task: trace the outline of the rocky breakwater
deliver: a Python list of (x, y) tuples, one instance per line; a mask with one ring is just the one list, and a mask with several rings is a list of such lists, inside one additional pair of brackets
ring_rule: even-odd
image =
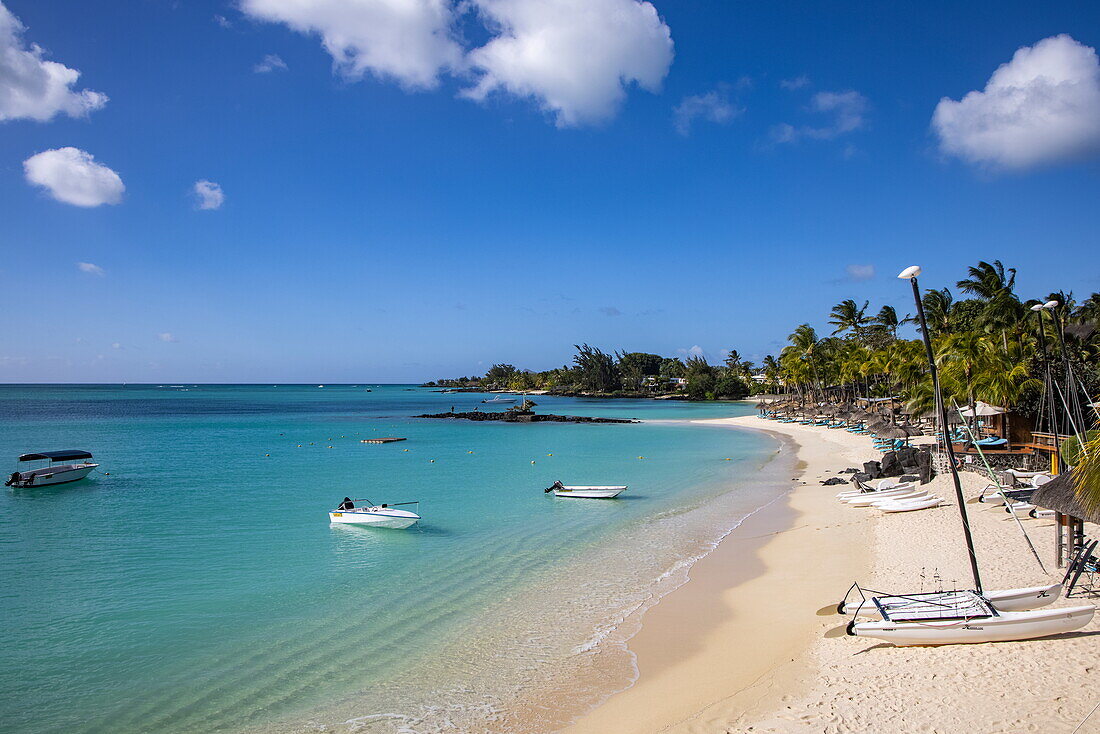
[(468, 412), (450, 412), (413, 416), (419, 418), (442, 419), (456, 419), (476, 421), (493, 421), (523, 423), (546, 422), (582, 423), (636, 423), (640, 421), (624, 419), (582, 416), (567, 416), (548, 414), (536, 414), (531, 412), (517, 411), (472, 411)]

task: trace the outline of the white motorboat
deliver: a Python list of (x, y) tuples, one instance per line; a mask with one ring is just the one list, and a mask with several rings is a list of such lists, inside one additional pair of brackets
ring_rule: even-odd
[[(984, 597), (1000, 612), (1009, 612), (1028, 611), (1048, 606), (1058, 600), (1062, 591), (1062, 583), (1052, 585), (1011, 589), (984, 593)], [(879, 616), (879, 610), (872, 600), (851, 603), (840, 602), (836, 611), (843, 615), (866, 616)], [(942, 592), (946, 594), (951, 594), (956, 592)]]
[(354, 503), (365, 501), (346, 498), (337, 508), (329, 513), (330, 523), (339, 523), (359, 525), (382, 528), (405, 529), (422, 519), (420, 515), (412, 511), (397, 509), (398, 506), (418, 505), (417, 501), (391, 504), (384, 503), (376, 505), (372, 503), (357, 507)]
[(847, 627), (849, 635), (881, 639), (898, 646), (964, 644), (1031, 639), (1070, 632), (1082, 628), (1092, 620), (1096, 609), (1092, 605), (1013, 612), (999, 611), (983, 596), (971, 591), (937, 593), (899, 597), (874, 597), (882, 620), (865, 622), (851, 621)]
[(16, 488), (26, 488), (62, 484), (78, 481), (88, 476), (99, 464), (83, 460), (92, 459), (92, 453), (80, 450), (66, 450), (23, 454), (17, 459), (21, 462), (34, 461), (48, 461), (47, 466), (21, 472), (13, 472), (4, 485)]
[(484, 404), (514, 404), (517, 400), (513, 398), (499, 397), (495, 397), (493, 398), (487, 399), (480, 401)]
[(600, 499), (610, 499), (616, 497), (627, 489), (626, 485), (587, 486), (575, 485), (563, 485), (560, 481), (543, 491), (547, 493), (552, 492), (557, 497)]

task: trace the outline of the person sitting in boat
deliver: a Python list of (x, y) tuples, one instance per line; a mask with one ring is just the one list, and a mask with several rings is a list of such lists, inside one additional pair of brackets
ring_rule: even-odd
[(346, 496), (337, 509), (341, 511), (346, 510), (350, 510), (354, 509), (353, 500)]

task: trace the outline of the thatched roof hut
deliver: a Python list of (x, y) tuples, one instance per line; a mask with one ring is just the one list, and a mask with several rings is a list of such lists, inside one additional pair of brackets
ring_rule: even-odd
[(1075, 484), (1073, 478), (1073, 471), (1071, 470), (1058, 476), (1038, 489), (1031, 498), (1032, 503), (1045, 509), (1050, 509), (1065, 515), (1094, 523), (1100, 523), (1100, 512), (1095, 509), (1088, 509), (1077, 499)]

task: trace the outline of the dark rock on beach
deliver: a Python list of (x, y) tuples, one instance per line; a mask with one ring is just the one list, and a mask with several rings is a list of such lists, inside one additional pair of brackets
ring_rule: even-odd
[(471, 412), (427, 414), (414, 416), (418, 418), (445, 419), (459, 419), (475, 421), (493, 421), (523, 423), (546, 422), (587, 423), (635, 423), (639, 421), (623, 419), (581, 416), (565, 416), (549, 414), (536, 414), (528, 412), (512, 411), (471, 411)]

